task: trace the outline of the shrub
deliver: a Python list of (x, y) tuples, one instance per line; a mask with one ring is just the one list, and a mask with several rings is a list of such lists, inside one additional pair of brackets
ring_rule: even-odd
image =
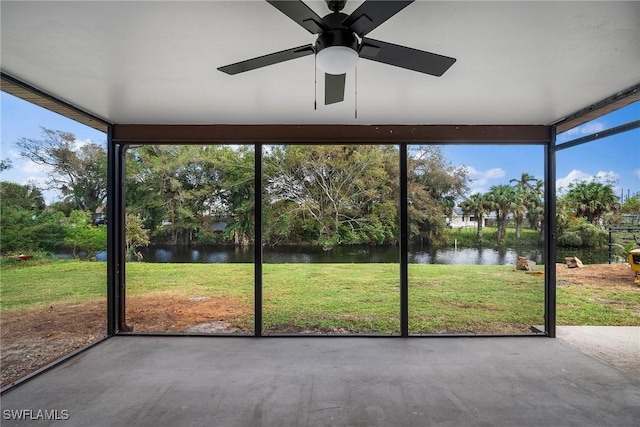
[(597, 247), (602, 246), (607, 244), (608, 240), (608, 233), (604, 230), (599, 227), (589, 223), (585, 223), (580, 226), (577, 231), (582, 241), (582, 245), (586, 247)]
[(579, 247), (583, 246), (583, 242), (579, 234), (575, 231), (567, 231), (558, 236), (557, 242), (558, 246), (565, 247)]
[(86, 259), (91, 259), (98, 252), (106, 249), (107, 235), (106, 225), (93, 226), (91, 220), (91, 213), (88, 211), (74, 210), (65, 221), (64, 229), (65, 231), (64, 243), (72, 248), (74, 258), (78, 256), (79, 252), (86, 252)]

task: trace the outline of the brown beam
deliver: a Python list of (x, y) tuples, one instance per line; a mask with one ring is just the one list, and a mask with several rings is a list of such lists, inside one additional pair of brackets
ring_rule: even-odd
[(107, 132), (109, 123), (82, 110), (77, 107), (63, 101), (4, 73), (0, 73), (0, 90), (7, 93), (73, 120), (105, 133)]
[(614, 111), (622, 108), (634, 102), (640, 101), (640, 84), (618, 93), (602, 101), (585, 108), (555, 123), (557, 133), (561, 133), (607, 114)]
[(127, 144), (148, 143), (168, 144), (173, 143), (398, 143), (402, 142), (413, 143), (501, 143), (524, 144), (546, 143), (551, 140), (550, 126), (541, 125), (147, 125), (113, 125), (112, 138), (114, 142)]

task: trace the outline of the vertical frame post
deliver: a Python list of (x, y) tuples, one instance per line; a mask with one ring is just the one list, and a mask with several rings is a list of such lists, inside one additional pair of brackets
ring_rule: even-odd
[(254, 334), (257, 338), (262, 336), (262, 302), (263, 298), (262, 279), (262, 210), (263, 206), (262, 171), (262, 144), (254, 144), (254, 216), (255, 220), (254, 229)]
[(552, 126), (550, 129), (551, 134), (545, 150), (545, 221), (545, 231), (544, 233), (546, 258), (545, 291), (545, 331), (548, 336), (552, 338), (556, 338), (556, 145), (556, 127)]
[(400, 144), (399, 151), (399, 158), (400, 214), (400, 325), (402, 337), (408, 337), (409, 333), (408, 300), (408, 202), (408, 147), (406, 142)]
[(114, 221), (115, 217), (115, 201), (117, 197), (117, 146), (112, 140), (112, 126), (109, 126), (107, 133), (107, 335), (112, 336), (117, 332), (116, 327), (117, 302), (118, 274), (118, 262), (116, 244), (118, 237), (118, 229), (117, 225)]
[(126, 217), (125, 194), (125, 188), (126, 184), (125, 179), (126, 152), (129, 147), (128, 145), (121, 145), (118, 147), (117, 190), (117, 195), (115, 207), (115, 217), (116, 221), (114, 221), (118, 228), (117, 240), (115, 247), (117, 251), (116, 255), (119, 263), (118, 276), (117, 298), (118, 318), (118, 327), (121, 332), (130, 332), (134, 329), (126, 324), (126, 247), (125, 243), (126, 233)]
[[(613, 259), (612, 244), (613, 244), (612, 235), (613, 231), (611, 226), (609, 226), (608, 235), (608, 264), (612, 264)], [(621, 204), (622, 202), (622, 197), (621, 199)]]

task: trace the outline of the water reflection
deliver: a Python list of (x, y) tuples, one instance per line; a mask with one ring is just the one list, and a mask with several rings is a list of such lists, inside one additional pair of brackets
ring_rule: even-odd
[(501, 249), (475, 248), (450, 249), (446, 248), (440, 248), (427, 251), (421, 251), (409, 252), (409, 263), (427, 264), (476, 265), (508, 265), (515, 264), (518, 256), (524, 256), (538, 263), (543, 263), (542, 251), (538, 249), (524, 249), (519, 250), (508, 248)]
[[(315, 246), (280, 246), (263, 248), (263, 263), (398, 263), (400, 257), (399, 248), (395, 246), (360, 246), (355, 245), (336, 247), (327, 251)], [(408, 259), (409, 263), (428, 264), (451, 264), (508, 265), (515, 264), (518, 255), (524, 256), (539, 263), (543, 262), (542, 250), (538, 248), (527, 248), (523, 249), (505, 248), (500, 250), (485, 248), (465, 248), (461, 249), (445, 248), (430, 248), (422, 246), (409, 247)], [(236, 247), (204, 246), (196, 248), (163, 246), (165, 247), (149, 247), (141, 250), (144, 262), (177, 263), (253, 263), (253, 247)]]

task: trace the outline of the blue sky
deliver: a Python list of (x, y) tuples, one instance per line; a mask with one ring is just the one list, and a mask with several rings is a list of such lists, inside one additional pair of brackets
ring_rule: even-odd
[[(32, 182), (37, 184), (45, 181), (47, 169), (20, 157), (14, 144), (21, 138), (40, 138), (41, 127), (74, 133), (80, 145), (89, 141), (101, 143), (106, 142), (106, 134), (2, 92), (0, 96), (1, 119), (0, 124), (0, 158), (12, 160), (12, 169), (0, 173), (0, 179), (25, 184)], [(598, 179), (615, 181), (616, 194), (635, 194), (640, 192), (640, 128), (632, 131), (559, 152), (557, 156), (557, 186), (560, 190), (573, 181)], [(452, 165), (466, 165), (472, 178), (471, 191), (486, 192), (491, 186), (506, 183), (511, 179), (520, 177), (523, 172), (527, 172), (540, 179), (544, 178), (544, 152), (542, 146), (449, 145), (441, 147)], [(600, 131), (628, 122), (640, 119), (640, 101), (559, 135), (557, 141), (562, 142)], [(47, 202), (56, 200), (55, 192), (45, 192)]]
[[(556, 186), (561, 194), (571, 182), (598, 180), (602, 182), (612, 182), (617, 194), (632, 195), (640, 192), (640, 128), (624, 133), (557, 152)], [(539, 179), (544, 179), (544, 149), (540, 146), (493, 146), (450, 145), (442, 147), (444, 152), (453, 165), (463, 165), (468, 166), (472, 180), (471, 191), (486, 192), (491, 186), (506, 183), (511, 179), (520, 177), (523, 172), (527, 172)], [(557, 142), (561, 143), (615, 127), (619, 125), (640, 119), (640, 100), (624, 108), (608, 114), (558, 135)]]
[[(72, 120), (20, 99), (4, 92), (0, 92), (0, 159), (10, 159), (12, 163), (11, 169), (0, 172), (0, 180), (15, 182), (22, 184), (33, 183), (42, 189), (47, 173), (47, 168), (20, 157), (15, 143), (22, 138), (37, 139), (41, 138), (41, 127), (74, 133), (79, 145), (86, 142), (105, 143), (107, 138), (106, 134)], [(46, 202), (50, 203), (58, 199), (58, 193), (51, 191), (44, 191)]]

